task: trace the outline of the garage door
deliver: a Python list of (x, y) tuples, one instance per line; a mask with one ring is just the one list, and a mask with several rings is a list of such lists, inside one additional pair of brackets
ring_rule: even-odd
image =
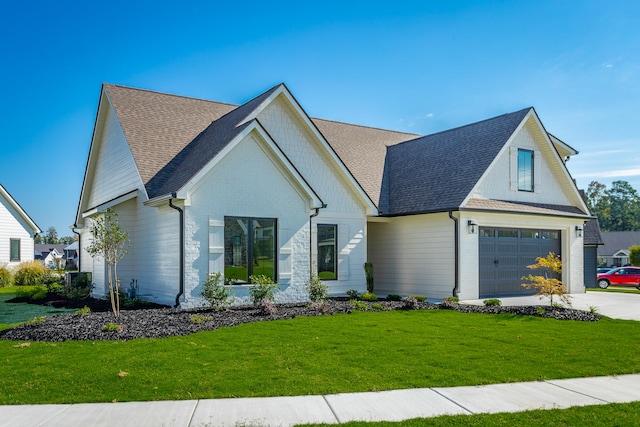
[(536, 290), (520, 286), (523, 282), (522, 277), (532, 273), (532, 269), (526, 269), (527, 265), (534, 264), (538, 256), (546, 256), (550, 251), (560, 255), (560, 230), (519, 229), (507, 228), (479, 227), (479, 290), (480, 298), (502, 296), (534, 295)]

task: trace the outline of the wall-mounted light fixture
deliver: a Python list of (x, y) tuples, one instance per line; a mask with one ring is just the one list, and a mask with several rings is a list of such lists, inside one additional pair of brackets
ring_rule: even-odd
[(473, 222), (472, 220), (468, 220), (468, 233), (471, 234), (476, 234), (477, 232), (477, 227), (478, 227), (477, 223)]
[(575, 226), (576, 236), (576, 237), (580, 238), (583, 237), (583, 229), (579, 226)]

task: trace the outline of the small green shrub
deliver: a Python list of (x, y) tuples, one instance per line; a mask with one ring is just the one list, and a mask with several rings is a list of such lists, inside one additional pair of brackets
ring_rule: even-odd
[(381, 303), (375, 302), (371, 304), (372, 309), (373, 309), (377, 311), (385, 311), (385, 308)]
[(102, 329), (103, 332), (119, 332), (125, 329), (124, 328), (124, 327), (116, 323), (108, 323), (103, 326)]
[(88, 315), (91, 311), (89, 307), (87, 306), (85, 306), (81, 308), (77, 310), (76, 310), (75, 314), (79, 315), (82, 317), (84, 317)]
[(44, 286), (30, 286), (26, 287), (20, 288), (16, 290), (16, 297), (21, 298), (28, 298), (33, 300), (37, 300), (44, 299), (47, 294), (47, 288)]
[(64, 294), (66, 298), (73, 300), (83, 298), (89, 295), (91, 289), (92, 283), (92, 277), (91, 273), (83, 272), (77, 272), (79, 273), (73, 274), (69, 285), (65, 287)]
[(234, 299), (232, 286), (223, 284), (222, 275), (219, 271), (215, 273), (210, 273), (202, 285), (201, 296), (216, 312), (228, 306), (233, 303)]
[(544, 315), (546, 311), (544, 307), (539, 306), (539, 307), (536, 308), (536, 313), (539, 315)]
[(20, 286), (33, 286), (42, 284), (46, 274), (46, 269), (39, 261), (28, 261), (18, 264), (14, 273), (15, 285)]
[(7, 267), (3, 266), (1, 267), (0, 268), (0, 287), (2, 287), (13, 286), (15, 282), (14, 277), (12, 273)]
[(413, 297), (419, 302), (425, 302), (427, 299), (427, 297), (423, 295), (414, 295)]
[(279, 290), (278, 284), (276, 283), (270, 278), (264, 275), (253, 275), (249, 277), (252, 286), (249, 287), (249, 293), (252, 299), (254, 306), (258, 306), (263, 300), (273, 301), (276, 294)]
[(368, 311), (368, 306), (363, 301), (355, 300), (351, 299), (353, 300), (350, 300), (350, 304), (352, 308), (357, 310), (364, 311)]
[(305, 287), (309, 295), (309, 301), (316, 303), (322, 303), (328, 298), (329, 294), (329, 288), (317, 275), (313, 275), (306, 281)]
[(198, 314), (194, 314), (190, 316), (190, 322), (193, 324), (201, 324), (209, 321), (213, 319), (211, 318), (213, 317), (204, 315)]
[(377, 301), (378, 299), (378, 298), (375, 294), (370, 292), (367, 292), (360, 295), (360, 299), (364, 301)]
[(359, 294), (359, 292), (358, 291), (354, 289), (351, 289), (346, 291), (346, 295), (350, 297), (352, 299), (357, 299)]
[(442, 300), (448, 302), (453, 303), (457, 303), (459, 302), (459, 298), (455, 296), (450, 296), (445, 298)]
[(493, 299), (488, 299), (483, 301), (484, 305), (487, 306), (493, 306), (500, 307), (502, 304), (500, 300), (496, 298), (491, 298)]
[(401, 296), (397, 294), (391, 294), (387, 295), (387, 300), (392, 301), (399, 301), (401, 300)]
[(45, 316), (36, 316), (25, 322), (26, 325), (31, 326), (39, 325), (45, 321)]

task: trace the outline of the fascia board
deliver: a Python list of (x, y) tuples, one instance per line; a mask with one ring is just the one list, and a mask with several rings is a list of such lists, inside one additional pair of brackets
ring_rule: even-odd
[(14, 198), (10, 194), (1, 184), (0, 186), (0, 194), (7, 201), (23, 220), (32, 230), (34, 235), (43, 232)]
[(139, 190), (133, 190), (133, 191), (126, 193), (85, 211), (82, 214), (82, 218), (86, 218), (105, 211), (109, 208), (120, 204), (139, 196)]

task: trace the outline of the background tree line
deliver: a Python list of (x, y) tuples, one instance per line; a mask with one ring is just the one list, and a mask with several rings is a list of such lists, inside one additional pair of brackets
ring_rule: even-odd
[(592, 181), (589, 185), (586, 194), (587, 198), (587, 202), (593, 214), (598, 216), (600, 227), (602, 231), (640, 231), (640, 196), (636, 190), (626, 181), (613, 181), (610, 188), (605, 185), (596, 181)]
[(37, 235), (34, 240), (34, 243), (39, 244), (64, 244), (69, 245), (76, 241), (76, 236), (71, 236), (59, 237), (56, 228), (51, 225), (47, 230), (44, 235)]

